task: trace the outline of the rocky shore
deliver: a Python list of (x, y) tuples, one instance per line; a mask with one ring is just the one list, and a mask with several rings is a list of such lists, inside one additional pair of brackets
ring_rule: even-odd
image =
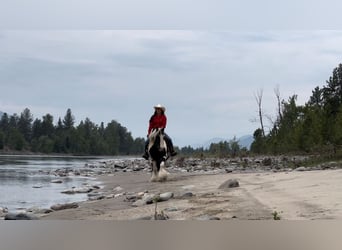
[[(5, 208), (0, 208), (0, 217), (10, 220), (31, 219), (74, 219), (97, 220), (130, 220), (134, 219), (181, 220), (195, 219), (200, 220), (245, 219), (306, 219), (339, 218), (340, 214), (331, 209), (331, 201), (327, 202), (325, 192), (331, 192), (332, 178), (342, 174), (340, 162), (330, 162), (310, 167), (304, 167), (303, 163), (308, 159), (304, 156), (286, 156), (276, 157), (262, 156), (229, 159), (213, 158), (186, 158), (178, 157), (169, 161), (167, 167), (170, 174), (168, 181), (161, 183), (149, 183), (150, 167), (147, 161), (143, 159), (115, 159), (103, 161), (77, 169), (69, 168), (64, 168), (42, 173), (55, 176), (54, 183), (60, 183), (63, 177), (74, 175), (93, 177), (97, 178), (103, 184), (95, 186), (85, 183), (81, 186), (62, 191), (67, 195), (72, 195), (76, 193), (87, 193), (88, 200), (80, 203), (56, 204), (47, 209), (32, 208), (15, 214), (11, 213)], [(317, 191), (324, 198), (317, 200), (318, 195), (314, 193), (309, 197), (300, 197), (299, 193), (307, 188), (311, 192)], [(335, 198), (335, 207), (342, 206), (342, 197), (338, 194)], [(290, 205), (285, 202), (289, 200)]]

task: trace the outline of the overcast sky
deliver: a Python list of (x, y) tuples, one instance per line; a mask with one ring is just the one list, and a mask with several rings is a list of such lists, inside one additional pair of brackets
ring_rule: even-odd
[(263, 89), (263, 108), (265, 113), (274, 117), (276, 112), (276, 100), (274, 89), (279, 86), (282, 99), (287, 99), (294, 94), (298, 95), (298, 104), (305, 104), (315, 86), (323, 86), (342, 59), (342, 31), (249, 31), (159, 30), (97, 30), (81, 31), (70, 30), (64, 31), (42, 30), (0, 31), (0, 111), (20, 114), (26, 106), (37, 119), (48, 113), (53, 114), (55, 123), (70, 108), (75, 116), (77, 124), (87, 117), (96, 124), (105, 123), (116, 120), (128, 129), (134, 137), (146, 137), (148, 121), (153, 112), (153, 105), (160, 103), (166, 106), (166, 114), (168, 118), (167, 132), (178, 146), (193, 145), (204, 142), (215, 137), (229, 138), (252, 134), (259, 124), (250, 121), (257, 117), (257, 106), (254, 95), (258, 90)]

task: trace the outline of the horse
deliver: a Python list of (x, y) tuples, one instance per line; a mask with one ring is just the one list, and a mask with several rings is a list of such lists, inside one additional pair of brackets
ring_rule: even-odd
[(166, 181), (167, 177), (169, 173), (166, 171), (165, 167), (165, 163), (168, 157), (167, 150), (167, 145), (164, 139), (163, 133), (163, 129), (159, 128), (158, 129), (154, 129), (150, 132), (149, 139), (148, 152), (150, 156), (152, 169), (152, 176), (150, 181), (152, 182), (157, 181)]

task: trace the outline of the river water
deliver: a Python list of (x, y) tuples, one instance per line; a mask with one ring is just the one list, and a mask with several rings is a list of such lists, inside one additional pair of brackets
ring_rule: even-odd
[[(40, 208), (48, 208), (52, 205), (56, 204), (60, 204), (87, 200), (87, 194), (62, 194), (61, 191), (81, 186), (85, 183), (92, 185), (98, 185), (95, 179), (90, 177), (78, 176), (58, 177), (52, 174), (46, 174), (46, 172), (53, 171), (57, 169), (68, 168), (81, 168), (88, 164), (93, 164), (99, 161), (99, 158), (79, 157), (56, 157), (36, 156), (14, 155), (0, 155), (0, 207), (7, 207), (9, 211), (13, 212), (35, 207)], [(63, 183), (50, 183), (56, 179), (60, 179)]]

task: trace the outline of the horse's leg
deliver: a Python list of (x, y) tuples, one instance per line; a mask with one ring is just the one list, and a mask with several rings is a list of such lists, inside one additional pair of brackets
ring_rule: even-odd
[(153, 182), (158, 181), (158, 174), (157, 165), (156, 161), (152, 161), (152, 175), (150, 181)]
[(163, 160), (160, 164), (159, 175), (158, 173), (159, 181), (166, 181), (169, 174), (167, 170), (165, 168), (165, 163)]

